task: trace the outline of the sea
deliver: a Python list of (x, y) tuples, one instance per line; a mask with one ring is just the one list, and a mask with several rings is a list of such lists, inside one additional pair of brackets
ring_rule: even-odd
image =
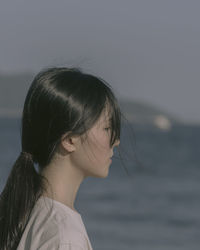
[[(87, 177), (80, 186), (74, 206), (81, 215), (89, 237), (92, 246), (94, 250), (200, 250), (200, 244), (200, 126), (196, 125), (173, 125), (171, 129), (166, 131), (146, 125), (142, 126), (130, 123), (122, 126), (120, 146), (114, 149), (114, 153), (113, 160), (109, 168), (109, 172), (106, 178)], [(2, 191), (13, 165), (21, 150), (20, 120), (15, 118), (0, 118), (0, 190)]]

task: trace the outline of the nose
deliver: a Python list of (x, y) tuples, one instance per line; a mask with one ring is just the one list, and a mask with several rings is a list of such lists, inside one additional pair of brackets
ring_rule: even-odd
[(119, 138), (117, 141), (116, 139), (116, 143), (115, 141), (114, 146), (119, 146), (120, 142)]

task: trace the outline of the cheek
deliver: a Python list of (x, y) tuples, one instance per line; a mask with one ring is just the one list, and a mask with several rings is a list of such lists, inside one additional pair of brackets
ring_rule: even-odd
[(108, 132), (102, 129), (103, 130), (93, 130), (89, 135), (87, 138), (79, 148), (73, 154), (72, 160), (74, 165), (79, 168), (87, 175), (91, 175), (100, 174), (101, 176), (101, 172), (110, 165), (110, 155), (111, 151), (110, 146), (110, 141)]
[(94, 139), (90, 141), (90, 145), (91, 155), (93, 157), (98, 157), (98, 160), (102, 161), (102, 157), (105, 157), (109, 152), (109, 142), (108, 135), (105, 133), (97, 134), (95, 138)]
[(78, 150), (73, 153), (72, 158), (71, 156), (74, 165), (82, 169), (86, 169), (94, 166), (100, 159), (99, 150), (95, 143), (92, 141), (88, 142), (85, 142)]
[(100, 146), (95, 143), (90, 142), (89, 145), (87, 144), (78, 152), (74, 152), (73, 159), (73, 164), (81, 170), (85, 176), (102, 177), (106, 177), (108, 174), (108, 170), (111, 163), (110, 158), (109, 150), (102, 147), (102, 145)]
[(98, 142), (91, 140), (90, 142), (85, 144), (81, 149), (81, 150), (74, 155), (74, 161), (76, 165), (83, 169), (93, 169), (101, 167), (105, 161), (105, 160), (107, 157), (106, 152), (107, 154), (108, 150), (102, 142)]

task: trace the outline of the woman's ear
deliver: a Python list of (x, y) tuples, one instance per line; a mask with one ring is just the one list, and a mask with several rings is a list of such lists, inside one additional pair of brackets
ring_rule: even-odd
[(61, 144), (65, 149), (66, 150), (69, 152), (72, 152), (76, 150), (78, 146), (80, 140), (80, 136), (76, 135), (76, 136), (74, 135), (70, 136), (69, 134), (69, 136), (67, 135), (71, 132), (69, 132), (65, 134), (61, 137)]

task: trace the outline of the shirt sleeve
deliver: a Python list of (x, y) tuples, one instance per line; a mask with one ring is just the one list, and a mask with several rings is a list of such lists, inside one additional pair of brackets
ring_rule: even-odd
[(66, 244), (61, 244), (59, 248), (59, 250), (89, 250), (87, 249), (86, 249), (77, 244), (73, 243), (64, 243)]

